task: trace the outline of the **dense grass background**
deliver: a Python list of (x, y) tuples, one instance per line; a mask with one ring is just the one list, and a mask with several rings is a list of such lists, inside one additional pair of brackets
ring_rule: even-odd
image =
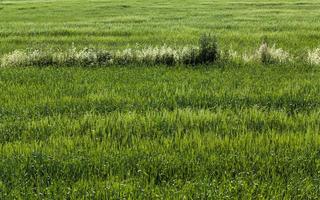
[(0, 191), (3, 198), (21, 197), (26, 198), (49, 198), (53, 199), (70, 197), (76, 199), (84, 196), (92, 198), (205, 198), (276, 198), (315, 198), (319, 195), (320, 161), (319, 147), (320, 103), (320, 74), (318, 69), (296, 68), (282, 66), (268, 67), (247, 66), (239, 68), (221, 69), (152, 68), (141, 67), (111, 68), (10, 68), (0, 70), (1, 104), (0, 115), (1, 148), (0, 157)]
[(320, 15), (320, 2), (316, 0), (301, 1), (297, 0), (278, 0), (274, 1), (252, 0), (245, 1), (233, 0), (218, 0), (214, 1), (208, 0), (176, 0), (172, 1), (146, 0), (45, 0), (1, 0), (0, 5), (0, 54), (19, 48), (33, 47), (42, 48), (52, 47), (69, 48), (73, 43), (77, 46), (87, 46), (111, 49), (116, 48), (124, 48), (128, 46), (143, 45), (160, 45), (164, 43), (172, 45), (183, 45), (197, 42), (201, 32), (212, 32), (217, 35), (222, 47), (233, 48), (238, 51), (251, 51), (257, 48), (266, 37), (271, 43), (276, 43), (280, 47), (285, 48), (295, 53), (299, 53), (306, 48), (312, 48), (319, 45)]
[[(114, 66), (104, 68), (56, 67), (47, 68), (33, 67), (0, 69), (0, 199), (191, 199), (317, 199), (320, 195), (320, 95), (320, 68), (297, 63), (290, 65), (263, 65), (225, 63), (220, 65), (193, 68), (183, 67)], [(0, 54), (20, 48), (69, 48), (73, 45), (115, 49), (136, 45), (159, 45), (165, 43), (172, 45), (196, 44), (200, 33), (211, 32), (216, 34), (222, 47), (232, 47), (240, 52), (254, 50), (266, 36), (270, 42), (297, 53), (319, 45), (319, 15), (320, 3), (314, 0), (302, 1), (285, 0), (271, 1), (189, 1), (175, 0), (171, 2), (139, 0), (122, 1), (108, 0), (95, 1), (75, 0), (71, 1), (1, 0), (0, 5)]]

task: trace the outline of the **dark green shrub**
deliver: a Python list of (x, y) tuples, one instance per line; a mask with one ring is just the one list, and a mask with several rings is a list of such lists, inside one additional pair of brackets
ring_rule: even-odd
[(29, 61), (29, 65), (34, 66), (49, 66), (54, 64), (52, 54), (49, 52), (47, 52), (39, 50), (34, 50), (28, 53)]
[(97, 64), (100, 65), (109, 65), (111, 62), (112, 58), (112, 54), (110, 52), (106, 51), (103, 51), (101, 50), (96, 52), (98, 53), (96, 54), (97, 58)]
[(200, 64), (207, 64), (216, 62), (220, 57), (220, 55), (219, 51), (216, 37), (212, 36), (209, 34), (205, 34), (201, 36), (199, 42), (199, 60)]
[(195, 66), (196, 65), (199, 63), (199, 49), (197, 48), (191, 47), (193, 48), (185, 48), (182, 53), (182, 58), (181, 60), (182, 64)]
[(165, 53), (163, 54), (158, 56), (156, 59), (155, 63), (158, 64), (162, 64), (166, 65), (171, 66), (176, 64), (176, 60), (175, 59), (174, 54), (170, 53)]

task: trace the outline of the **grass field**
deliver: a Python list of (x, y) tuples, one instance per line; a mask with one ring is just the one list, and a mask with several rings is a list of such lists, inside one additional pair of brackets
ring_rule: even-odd
[(311, 48), (320, 45), (320, 12), (320, 2), (316, 0), (281, 0), (273, 1), (251, 0), (244, 1), (234, 0), (176, 0), (167, 2), (158, 0), (72, 0), (1, 0), (0, 5), (0, 54), (19, 48), (42, 47), (62, 47), (69, 48), (73, 43), (77, 46), (81, 46), (105, 48), (123, 48), (137, 44), (160, 45), (164, 43), (172, 45), (184, 45), (197, 42), (199, 35), (204, 32), (213, 32), (219, 39), (221, 46), (232, 47), (239, 51), (249, 51), (256, 48), (265, 37), (271, 42), (294, 52), (298, 52), (306, 48)]
[[(301, 63), (268, 65), (247, 63), (225, 63), (193, 68), (186, 66), (139, 66), (135, 65), (100, 67), (0, 67), (0, 199), (317, 199), (320, 195), (320, 67)], [(221, 48), (233, 48), (239, 52), (254, 51), (264, 39), (296, 54), (320, 46), (320, 2), (314, 0), (298, 1), (288, 0), (266, 1), (206, 1), (176, 0), (168, 2), (161, 1), (133, 0), (126, 1), (106, 0), (87, 1), (83, 0), (64, 1), (38, 0), (1, 0), (0, 5), (0, 55), (17, 49), (34, 48), (70, 48), (73, 44), (78, 47), (93, 47), (105, 49), (120, 49), (137, 45), (171, 45), (182, 46), (197, 43), (200, 33), (213, 32), (217, 37)]]

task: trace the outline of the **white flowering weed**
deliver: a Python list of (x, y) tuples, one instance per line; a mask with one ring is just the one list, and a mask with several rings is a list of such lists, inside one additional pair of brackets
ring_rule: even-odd
[(319, 65), (320, 65), (320, 48), (315, 48), (317, 49), (309, 50), (307, 56), (307, 60), (310, 64)]

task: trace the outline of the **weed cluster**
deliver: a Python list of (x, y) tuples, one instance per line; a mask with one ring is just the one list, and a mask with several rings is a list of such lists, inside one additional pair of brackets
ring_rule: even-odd
[(271, 47), (270, 48), (266, 42), (262, 43), (257, 52), (257, 57), (260, 61), (260, 62), (264, 64), (279, 63), (279, 62), (282, 63), (287, 62), (290, 60), (290, 56), (289, 53), (280, 48), (276, 48), (275, 44)]
[(264, 41), (255, 52), (250, 54), (245, 53), (241, 54), (231, 49), (225, 51), (219, 50), (217, 39), (209, 34), (205, 34), (200, 37), (198, 46), (188, 46), (177, 48), (170, 47), (166, 45), (158, 47), (131, 48), (115, 51), (110, 51), (98, 49), (86, 48), (78, 50), (75, 46), (66, 51), (55, 51), (51, 50), (47, 51), (35, 50), (16, 50), (3, 56), (1, 60), (1, 66), (6, 67), (33, 66), (97, 66), (126, 65), (150, 65), (148, 66), (161, 65), (173, 66), (176, 65), (188, 65), (192, 66), (213, 64), (214, 63), (234, 60), (246, 63), (251, 62), (265, 64), (271, 64), (297, 62), (305, 62), (314, 65), (320, 64), (320, 47), (309, 51), (305, 56), (295, 57), (291, 55), (286, 51), (281, 48), (277, 48), (276, 45), (270, 46)]
[(7, 67), (12, 66), (18, 67), (19, 66), (88, 66), (107, 66), (115, 64), (118, 65), (143, 64), (148, 65), (166, 65), (170, 66), (175, 65), (188, 65), (209, 64), (218, 61), (219, 57), (219, 51), (216, 39), (209, 35), (204, 35), (200, 38), (199, 47), (190, 46), (181, 48), (173, 48), (166, 45), (159, 47), (147, 47), (140, 49), (125, 49), (121, 51), (119, 50), (114, 52), (103, 50), (88, 48), (86, 48), (79, 50), (74, 47), (66, 51), (52, 51), (30, 50), (16, 50), (3, 56), (1, 60), (1, 66)]
[(310, 64), (312, 64), (319, 65), (320, 63), (320, 48), (315, 48), (317, 49), (309, 50), (308, 53), (307, 60), (308, 60)]

